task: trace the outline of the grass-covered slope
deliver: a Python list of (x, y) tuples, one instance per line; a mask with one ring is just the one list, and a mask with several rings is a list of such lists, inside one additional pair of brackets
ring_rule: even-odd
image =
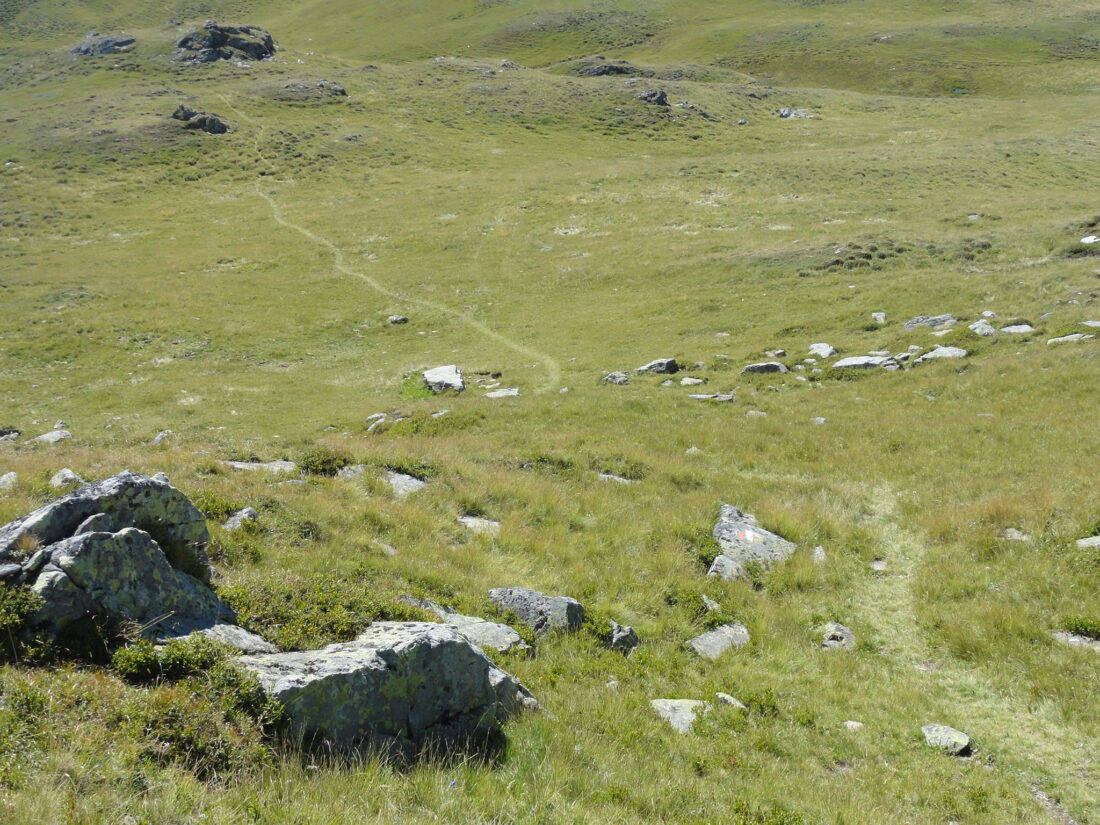
[[(164, 471), (211, 516), (219, 589), (252, 628), (291, 648), (349, 638), (367, 620), (399, 615), (407, 591), (489, 616), (488, 588), (513, 584), (578, 597), (594, 618), (584, 633), (542, 641), (534, 658), (505, 661), (546, 708), (508, 724), (509, 748), (496, 763), (341, 764), (283, 749), (228, 700), (219, 676), (133, 687), (102, 665), (35, 664), (33, 649), (0, 670), (0, 809), (11, 822), (1027, 822), (1095, 822), (1100, 815), (1100, 656), (1053, 640), (1051, 630), (1093, 628), (1100, 619), (1100, 557), (1074, 540), (1098, 532), (1096, 387), (1100, 341), (1046, 345), (1100, 318), (1096, 218), (1099, 17), (1084, 3), (462, 2), (398, 3), (1, 3), (0, 19), (0, 426), (24, 430), (19, 443), (0, 446), (0, 470), (20, 477), (0, 498), (0, 522), (19, 516), (51, 496), (46, 480), (64, 465), (90, 480), (122, 470)], [(745, 583), (705, 578), (719, 503), (734, 503), (800, 545), (791, 562)], [(283, 46), (273, 62), (173, 64), (173, 40), (208, 17), (265, 26)], [(967, 359), (847, 376), (804, 361), (813, 342), (831, 342), (844, 356), (944, 344), (968, 349)], [(222, 458), (296, 459), (321, 447), (369, 468), (356, 482), (311, 475), (303, 487), (227, 470)], [(750, 647), (706, 663), (683, 646), (709, 625), (703, 593), (752, 632)], [(685, 737), (651, 711), (650, 698), (712, 699), (718, 690), (741, 698), (748, 713), (717, 707)], [(623, 388), (600, 382), (605, 373), (673, 355), (706, 384), (692, 388), (637, 374)], [(935, 721), (969, 732), (976, 756), (963, 762), (925, 748), (919, 727)], [(138, 37), (128, 54), (78, 59), (67, 52), (89, 29)], [(427, 397), (418, 372), (457, 362), (471, 386), (462, 396)], [(607, 619), (635, 626), (644, 641), (628, 660), (597, 641)], [(229, 134), (188, 132), (169, 116), (179, 103), (223, 117)], [(850, 654), (820, 650), (820, 626), (831, 620), (851, 626), (859, 643)], [(967, 329), (986, 310), (1036, 331), (982, 338)], [(426, 490), (398, 500), (381, 479), (387, 468), (427, 478)], [(215, 525), (245, 504), (261, 511), (258, 529), (229, 536)], [(961, 319), (944, 337), (902, 326), (911, 316), (944, 313)], [(780, 348), (787, 375), (741, 376), (740, 368)], [(469, 513), (502, 521), (500, 537), (472, 536), (455, 519)], [(61, 419), (75, 437), (50, 448), (26, 442)], [(601, 62), (629, 62), (632, 74), (583, 76)], [(687, 395), (737, 390), (728, 405), (692, 401)], [(493, 373), (518, 399), (483, 398)], [(312, 92), (321, 78), (345, 87), (346, 97)], [(668, 108), (637, 98), (646, 88), (666, 91)], [(368, 432), (367, 416), (383, 410), (392, 420)], [(1028, 533), (1029, 543), (1000, 539), (1008, 526)], [(813, 118), (778, 118), (781, 108), (805, 109)], [(0, 631), (16, 623), (0, 604)]]

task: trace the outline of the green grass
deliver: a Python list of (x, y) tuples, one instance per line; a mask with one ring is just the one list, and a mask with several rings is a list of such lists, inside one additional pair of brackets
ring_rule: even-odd
[[(425, 617), (398, 600), (407, 592), (490, 617), (489, 587), (516, 585), (578, 597), (593, 616), (585, 633), (536, 640), (536, 656), (503, 660), (546, 708), (507, 724), (508, 746), (495, 763), (436, 759), (401, 768), (369, 754), (350, 762), (299, 751), (227, 699), (239, 688), (219, 663), (192, 668), (184, 655), (168, 680), (162, 655), (124, 647), (115, 665), (45, 661), (14, 638), (30, 605), (10, 596), (1, 606), (0, 789), (5, 822), (616, 822), (1049, 823), (1034, 786), (1082, 824), (1100, 818), (1096, 653), (1052, 640), (1056, 628), (1095, 636), (1100, 558), (1073, 543), (1097, 525), (1096, 341), (1047, 348), (1045, 341), (1099, 319), (1096, 258), (1079, 239), (1095, 231), (1098, 18), (1086, 3), (714, 2), (710, 0), (457, 2), (17, 4), (0, 13), (0, 229), (0, 422), (24, 431), (17, 445), (0, 445), (0, 472), (18, 471), (19, 483), (0, 497), (0, 523), (49, 500), (48, 478), (63, 466), (93, 480), (127, 469), (165, 472), (210, 519), (217, 586), (250, 628), (291, 649), (349, 639), (372, 619)], [(790, 562), (737, 583), (706, 579), (720, 503), (736, 504), (800, 546)], [(284, 48), (271, 63), (182, 67), (170, 63), (173, 18), (189, 25), (208, 17), (265, 25)], [(801, 362), (821, 340), (847, 355), (954, 344), (971, 351), (967, 360), (850, 376)], [(716, 706), (682, 737), (651, 713), (651, 698), (712, 698), (718, 690), (739, 697), (749, 713)], [(684, 641), (725, 620), (746, 624), (752, 643), (712, 663), (695, 658)], [(66, 50), (92, 28), (140, 38), (132, 54), (76, 61)], [(969, 732), (976, 758), (956, 761), (924, 747), (919, 726), (935, 720)], [(168, 116), (179, 102), (224, 116), (233, 131), (218, 137), (182, 131)], [(299, 460), (306, 485), (229, 469), (226, 458)], [(979, 339), (966, 328), (986, 310), (1032, 322), (1036, 334)], [(281, 102), (280, 88), (325, 77), (349, 91), (336, 103)], [(420, 371), (455, 362), (469, 384), (462, 395), (431, 396)], [(632, 368), (672, 356), (705, 386), (669, 386)], [(602, 635), (609, 620), (636, 627), (643, 643), (631, 658), (604, 649)], [(858, 646), (850, 654), (820, 651), (820, 626), (831, 620), (853, 628)], [(945, 337), (902, 329), (908, 317), (948, 312), (961, 320)], [(597, 53), (636, 66), (638, 76), (579, 77)], [(740, 368), (781, 347), (789, 374), (748, 377)], [(426, 489), (398, 499), (383, 479), (389, 469), (426, 479)], [(473, 535), (455, 520), (471, 513), (501, 521), (500, 536)], [(255, 527), (229, 534), (216, 526), (245, 505), (260, 512)], [(75, 437), (51, 448), (27, 442), (61, 418)], [(700, 404), (686, 394), (734, 391), (731, 404)], [(668, 92), (667, 111), (635, 97), (647, 87)], [(494, 382), (521, 389), (518, 399), (484, 399)], [(368, 468), (350, 482), (331, 476), (349, 462)], [(632, 373), (624, 388), (599, 381), (613, 369)], [(786, 105), (811, 111), (813, 119), (778, 119)], [(1002, 541), (1006, 526), (1028, 532), (1033, 542)]]

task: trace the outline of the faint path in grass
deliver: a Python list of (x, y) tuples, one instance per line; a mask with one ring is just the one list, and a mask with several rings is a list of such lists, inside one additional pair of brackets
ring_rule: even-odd
[[(297, 232), (327, 250), (333, 257), (335, 270), (342, 274), (359, 279), (376, 292), (401, 303), (435, 311), (439, 314), (451, 318), (520, 355), (543, 365), (546, 371), (546, 380), (535, 389), (536, 394), (544, 393), (561, 385), (561, 365), (551, 356), (520, 343), (498, 332), (469, 314), (442, 303), (419, 297), (415, 297), (387, 286), (377, 279), (348, 266), (343, 252), (338, 245), (321, 235), (286, 218), (279, 204), (263, 187), (259, 176), (254, 183), (256, 193), (268, 204), (274, 220), (280, 225)], [(256, 126), (256, 152), (263, 159), (262, 140), (265, 128), (262, 123), (238, 110), (226, 95), (218, 95), (239, 118)]]
[(1053, 702), (1025, 698), (1026, 686), (1017, 691), (992, 682), (980, 663), (970, 663), (933, 648), (917, 621), (911, 584), (927, 551), (921, 538), (903, 527), (896, 510), (896, 496), (885, 484), (870, 492), (870, 513), (881, 542), (881, 556), (887, 561), (887, 570), (873, 579), (858, 602), (861, 623), (874, 628), (881, 642), (881, 652), (894, 666), (921, 672), (920, 679), (945, 709), (946, 718), (924, 720), (960, 727), (974, 738), (978, 759), (993, 758), (995, 766), (1020, 780), (1055, 821), (1073, 822), (1073, 817), (1042, 790), (1090, 806), (1082, 822), (1090, 822), (1100, 803), (1091, 785), (1096, 764), (1100, 764), (1100, 744), (1085, 730), (1074, 726)]

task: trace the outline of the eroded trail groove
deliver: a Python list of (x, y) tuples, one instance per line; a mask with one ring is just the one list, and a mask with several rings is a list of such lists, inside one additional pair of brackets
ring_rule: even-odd
[[(469, 314), (442, 303), (419, 297), (415, 297), (386, 285), (376, 278), (348, 266), (342, 249), (329, 239), (287, 218), (279, 204), (271, 194), (264, 190), (261, 180), (258, 176), (253, 185), (257, 195), (266, 202), (276, 223), (300, 234), (314, 243), (325, 248), (333, 258), (333, 267), (338, 273), (358, 279), (378, 294), (407, 305), (433, 311), (440, 315), (454, 319), (483, 336), (514, 352), (543, 366), (547, 377), (532, 391), (538, 395), (559, 387), (561, 379), (561, 366), (553, 357), (521, 343), (493, 329)], [(256, 151), (260, 158), (264, 158), (262, 146), (265, 127), (258, 119), (250, 117), (234, 106), (230, 99), (224, 95), (219, 95), (229, 109), (242, 120), (246, 121), (256, 129)]]

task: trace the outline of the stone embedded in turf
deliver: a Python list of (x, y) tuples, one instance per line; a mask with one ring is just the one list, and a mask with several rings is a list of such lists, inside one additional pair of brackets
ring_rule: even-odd
[(680, 733), (690, 733), (694, 722), (700, 712), (704, 711), (706, 703), (700, 700), (680, 699), (655, 699), (651, 701), (651, 706), (660, 717), (671, 725), (673, 729)]
[(430, 369), (423, 372), (423, 378), (428, 389), (436, 393), (448, 391), (462, 392), (466, 387), (460, 371), (456, 365), (446, 365)]
[(568, 596), (550, 596), (537, 591), (515, 587), (508, 588), (495, 588), (489, 591), (489, 600), (502, 609), (511, 611), (534, 631), (541, 635), (553, 630), (562, 630), (573, 632), (580, 629), (584, 619), (584, 609), (580, 602)]
[(697, 654), (707, 659), (713, 660), (732, 647), (739, 647), (748, 644), (750, 640), (750, 633), (743, 624), (726, 624), (715, 628), (689, 640), (689, 644)]
[(713, 534), (721, 550), (708, 571), (708, 575), (714, 575), (726, 580), (743, 576), (746, 564), (757, 563), (766, 567), (790, 557), (794, 552), (795, 544), (760, 527), (753, 516), (727, 504), (722, 504)]
[(967, 734), (948, 726), (937, 724), (930, 724), (922, 727), (926, 743), (931, 747), (941, 749), (955, 756), (964, 756), (970, 754), (970, 740)]
[(741, 370), (742, 374), (757, 374), (784, 373), (788, 372), (787, 367), (781, 363), (776, 361), (763, 362), (748, 364)]

